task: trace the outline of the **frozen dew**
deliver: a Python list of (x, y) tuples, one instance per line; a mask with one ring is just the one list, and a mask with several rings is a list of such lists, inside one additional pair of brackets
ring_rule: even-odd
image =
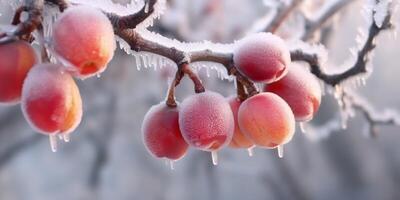
[(49, 134), (49, 139), (50, 145), (52, 152), (57, 152), (57, 134), (51, 134), (50, 136)]
[(279, 158), (283, 158), (284, 154), (284, 146), (283, 145), (279, 145), (277, 148), (278, 156)]
[(212, 151), (211, 154), (212, 161), (213, 165), (216, 165), (214, 166), (218, 165), (218, 156), (217, 151)]
[(249, 147), (247, 150), (249, 157), (252, 157), (254, 154), (254, 150), (255, 146), (251, 146), (253, 147)]
[(70, 134), (69, 133), (66, 133), (62, 134), (62, 135), (64, 142), (68, 143), (69, 141), (70, 143)]

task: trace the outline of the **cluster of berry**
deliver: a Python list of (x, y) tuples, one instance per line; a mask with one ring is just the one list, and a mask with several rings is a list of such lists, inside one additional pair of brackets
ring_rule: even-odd
[(29, 43), (19, 40), (0, 45), (0, 102), (11, 104), (21, 103), (21, 108), (26, 119), (32, 127), (39, 132), (51, 136), (71, 133), (80, 123), (82, 115), (82, 100), (77, 86), (73, 77), (84, 78), (98, 74), (105, 70), (106, 66), (113, 56), (116, 45), (112, 26), (109, 20), (101, 11), (88, 7), (78, 6), (69, 9), (60, 16), (54, 24), (52, 40), (49, 49), (53, 49), (53, 55), (57, 57), (57, 62), (51, 63), (45, 59), (40, 62), (34, 49)]
[(249, 97), (243, 101), (236, 97), (225, 98), (219, 94), (211, 91), (202, 92), (189, 97), (176, 107), (169, 107), (164, 103), (153, 106), (146, 115), (142, 125), (142, 131), (144, 138), (144, 142), (149, 151), (156, 157), (177, 160), (184, 156), (189, 146), (205, 151), (215, 152), (227, 146), (234, 148), (251, 148), (255, 146), (269, 149), (281, 147), (292, 139), (295, 131), (295, 121), (303, 122), (311, 120), (319, 108), (321, 97), (321, 90), (318, 80), (308, 71), (299, 64), (291, 63), (290, 53), (284, 41), (277, 36), (269, 33), (258, 33), (246, 37), (237, 43), (233, 55), (234, 63), (238, 70), (250, 80), (264, 85), (262, 92)]

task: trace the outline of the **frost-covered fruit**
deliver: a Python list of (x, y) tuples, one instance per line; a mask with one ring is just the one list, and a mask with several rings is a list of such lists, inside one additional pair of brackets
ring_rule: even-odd
[(63, 71), (64, 70), (62, 66), (54, 64), (38, 64), (33, 67), (28, 74), (23, 86), (22, 92), (21, 105), (24, 116), (31, 126), (37, 131), (44, 134), (53, 134), (70, 133), (77, 127), (81, 120), (82, 114), (82, 102), (78, 87), (70, 74)]
[(238, 120), (239, 126), (243, 133), (253, 142), (258, 146), (266, 148), (274, 148), (280, 145), (282, 145), (290, 141), (294, 134), (295, 130), (295, 118), (288, 104), (281, 98), (275, 94), (266, 92), (267, 93), (261, 93), (251, 97), (243, 102), (239, 108), (238, 115)]
[(300, 65), (292, 63), (289, 70), (288, 74), (280, 80), (276, 82), (269, 84), (265, 85), (264, 91), (275, 93), (286, 101), (292, 110), (294, 114), (297, 121), (307, 121), (311, 120), (319, 108), (321, 100), (321, 89), (318, 80), (308, 71)]
[(20, 100), (23, 82), (32, 66), (37, 62), (37, 57), (34, 49), (27, 42), (21, 41), (18, 41), (0, 45), (0, 103), (16, 103)]
[(184, 156), (188, 149), (188, 145), (183, 138), (180, 131), (178, 122), (179, 118), (179, 113), (177, 108), (173, 108), (169, 107), (163, 102), (162, 103), (152, 106), (145, 116), (142, 125), (142, 132), (145, 145), (149, 151), (152, 155), (158, 158), (167, 158), (173, 160), (179, 159)]
[(256, 82), (269, 83), (279, 80), (287, 73), (287, 68), (291, 61), (289, 50), (284, 41), (279, 37), (270, 33), (257, 33), (248, 36), (239, 41), (236, 45), (233, 56), (234, 62), (240, 72), (247, 76), (250, 79)]
[(196, 94), (184, 100), (181, 105), (179, 111), (179, 125), (183, 136), (187, 143), (196, 148), (206, 151), (216, 151), (229, 144), (232, 138), (234, 129), (234, 118), (231, 110), (229, 104), (224, 97), (217, 93), (208, 91), (202, 93)]
[(229, 147), (236, 148), (249, 148), (253, 146), (255, 144), (250, 140), (248, 139), (246, 135), (243, 134), (239, 127), (237, 119), (238, 111), (241, 104), (241, 102), (238, 98), (233, 96), (234, 97), (229, 97), (228, 100), (230, 106), (234, 117), (235, 125), (233, 137), (229, 145)]
[(114, 34), (112, 25), (109, 20), (100, 10), (87, 6), (76, 6), (68, 9), (60, 16), (54, 24), (53, 31), (53, 35), (54, 49), (64, 60), (68, 61), (69, 66), (76, 76), (84, 78), (89, 77), (102, 72), (105, 70), (108, 63), (112, 58), (116, 47)]

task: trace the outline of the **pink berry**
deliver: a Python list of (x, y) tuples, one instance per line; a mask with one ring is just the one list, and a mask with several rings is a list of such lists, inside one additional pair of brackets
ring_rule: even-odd
[(300, 65), (292, 63), (290, 67), (288, 74), (280, 80), (276, 82), (266, 85), (264, 89), (266, 91), (271, 92), (276, 94), (285, 100), (291, 108), (294, 114), (297, 121), (307, 121), (311, 120), (317, 111), (320, 105), (321, 99), (321, 89), (318, 80), (308, 71)]
[(179, 116), (178, 108), (174, 108), (168, 107), (164, 102), (157, 105), (151, 107), (145, 116), (142, 126), (142, 132), (144, 140), (145, 145), (151, 154), (158, 158), (167, 158), (173, 160), (179, 159), (184, 156), (188, 149), (188, 145), (183, 138), (180, 131), (178, 122)]
[(223, 96), (217, 93), (208, 91), (202, 93), (196, 94), (184, 100), (180, 108), (179, 125), (183, 136), (187, 143), (199, 149), (206, 151), (216, 151), (229, 144), (232, 138), (234, 129), (234, 118), (232, 112), (228, 103)]
[(277, 36), (270, 33), (256, 33), (248, 36), (239, 41), (234, 51), (233, 58), (235, 64), (239, 71), (252, 80), (256, 82), (269, 83), (279, 80), (287, 73), (287, 68), (291, 61), (290, 57), (290, 53), (288, 48), (283, 40)]

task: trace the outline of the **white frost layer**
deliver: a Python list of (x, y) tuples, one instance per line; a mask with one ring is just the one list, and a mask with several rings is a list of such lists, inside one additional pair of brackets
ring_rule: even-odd
[[(100, 9), (106, 12), (114, 13), (119, 15), (122, 16), (133, 14), (139, 11), (145, 6), (145, 11), (148, 9), (148, 5), (145, 0), (133, 0), (129, 3), (125, 5), (120, 5), (122, 4), (115, 3), (111, 0), (70, 0), (71, 3), (76, 4), (87, 5), (95, 7)], [(144, 28), (153, 25), (154, 20), (160, 18), (160, 17), (164, 12), (166, 8), (166, 0), (158, 0), (156, 4), (154, 6), (154, 12), (145, 20), (141, 23), (138, 27)]]

